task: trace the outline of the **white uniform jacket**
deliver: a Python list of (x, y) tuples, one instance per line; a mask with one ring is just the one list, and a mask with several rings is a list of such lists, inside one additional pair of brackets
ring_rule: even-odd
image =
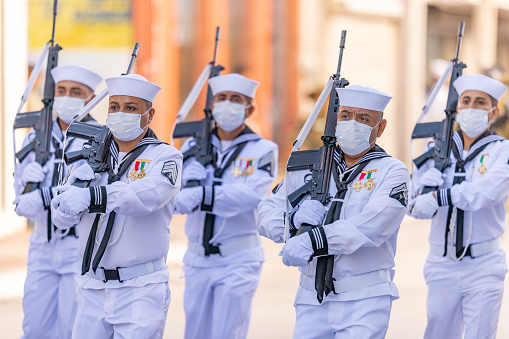
[[(52, 141), (50, 147), (51, 156), (43, 167), (48, 169), (45, 179), (41, 184), (42, 195), (45, 207), (49, 208), (51, 197), (55, 192), (50, 193), (50, 189), (54, 173), (55, 164), (62, 164), (62, 178), (65, 178), (69, 168), (77, 167), (84, 162), (80, 161), (67, 167), (60, 157), (55, 159), (55, 148)], [(47, 242), (48, 237), (47, 235), (48, 209), (41, 209), (34, 219), (35, 224), (34, 231), (29, 241), (38, 243)], [(14, 184), (16, 195), (21, 195), (25, 187), (21, 179), (24, 168), (29, 164), (35, 161), (35, 154), (31, 151), (27, 156), (17, 167), (14, 173)], [(52, 133), (53, 141), (58, 143), (60, 149), (64, 148), (64, 135), (57, 120), (53, 120)], [(65, 146), (67, 151), (74, 151), (81, 150), (86, 140), (77, 138), (67, 137)], [(27, 135), (24, 140), (22, 147), (24, 147), (35, 138), (35, 131), (31, 130)], [(98, 125), (96, 121), (91, 118), (83, 122)], [(62, 236), (54, 233), (52, 238), (58, 238)]]
[[(246, 145), (235, 160), (224, 172), (222, 178), (214, 178), (214, 166), (207, 166), (208, 176), (202, 183), (205, 188), (208, 204), (213, 206), (211, 213), (215, 215), (214, 234), (211, 240), (213, 245), (229, 243), (243, 237), (257, 235), (256, 220), (258, 211), (257, 207), (260, 202), (270, 191), (277, 172), (278, 147), (274, 142), (264, 139), (247, 128), (225, 149), (222, 149), (222, 143), (214, 133), (212, 137), (212, 144), (217, 155), (217, 165), (225, 164), (240, 143), (248, 141)], [(219, 255), (201, 256), (188, 249), (184, 257), (184, 263), (191, 266), (208, 267), (253, 261), (264, 262), (263, 247), (260, 245), (226, 256)], [(203, 244), (203, 235), (206, 212), (200, 209), (188, 215), (185, 225), (185, 231), (190, 243)], [(181, 149), (182, 154), (195, 144), (195, 139), (187, 139)], [(195, 160), (193, 156), (184, 162), (184, 171), (187, 164)], [(212, 188), (214, 182), (220, 182), (220, 185), (216, 185)]]
[[(180, 189), (182, 161), (182, 154), (173, 147), (147, 135), (153, 132), (149, 129), (147, 134), (136, 147), (149, 143), (146, 149), (136, 158), (118, 181), (108, 185), (108, 173), (102, 172), (100, 178), (92, 181), (90, 186), (105, 186), (107, 194), (104, 218), (99, 224), (93, 252), (94, 258), (103, 237), (110, 211), (115, 211), (116, 215), (109, 241), (97, 271), (102, 267), (109, 270), (121, 267), (129, 267), (163, 258), (166, 259), (169, 247), (170, 223), (172, 216), (174, 197)], [(101, 280), (92, 279), (87, 283), (86, 288), (96, 288), (132, 286), (142, 287), (148, 283), (164, 282), (169, 280), (167, 267), (164, 269), (126, 281), (121, 284), (116, 281), (109, 281), (105, 284)], [(96, 214), (85, 211), (82, 215), (79, 225), (79, 253), (82, 258)], [(118, 163), (119, 159), (118, 146), (113, 141), (110, 151), (110, 161), (114, 169)], [(81, 275), (79, 280), (84, 281), (87, 277)], [(105, 197), (101, 196), (103, 203)]]
[[(455, 173), (456, 159), (451, 151), (451, 166), (446, 169), (444, 183), (439, 189), (440, 207), (432, 219), (429, 240), (430, 244), (444, 247), (449, 204), (464, 211), (464, 234), (463, 244), (466, 245), (468, 240), (470, 227), (472, 226), (469, 244), (476, 244), (496, 239), (503, 234), (505, 227), (505, 205), (507, 201), (509, 189), (509, 141), (498, 136), (492, 134), (484, 137), (474, 143), (468, 152), (464, 151), (462, 157), (464, 159), (482, 145), (489, 143), (476, 157), (465, 165), (465, 181), (459, 184), (452, 185)], [(416, 195), (423, 188), (418, 185), (421, 175), (434, 166), (434, 160), (430, 159), (423, 165), (412, 172), (412, 183)], [(463, 140), (457, 131), (453, 138), (459, 150), (463, 151)]]
[[(346, 278), (380, 270), (387, 270), (391, 278), (384, 283), (336, 294), (330, 293), (323, 301), (338, 301), (357, 300), (376, 296), (389, 295), (395, 298), (399, 296), (396, 285), (392, 282), (397, 233), (407, 209), (407, 200), (408, 170), (403, 163), (389, 156), (377, 147), (365, 155), (351, 170), (364, 161), (369, 161), (360, 174), (349, 184), (339, 221), (323, 226), (328, 244), (328, 255), (335, 255), (333, 278), (337, 281)], [(273, 189), (272, 194), (259, 205), (258, 229), (261, 235), (280, 243), (284, 241), (284, 225), (286, 196), (299, 188), (312, 178), (309, 170), (289, 172), (289, 176)], [(303, 288), (296, 297), (296, 304), (318, 305), (316, 291), (312, 288)], [(301, 275), (301, 286), (307, 280), (306, 286), (313, 286), (317, 259), (313, 258), (308, 266), (300, 267)], [(339, 165), (340, 173), (346, 171), (341, 152), (336, 150), (335, 158)], [(332, 197), (336, 194), (337, 190), (332, 174), (329, 192)], [(309, 194), (293, 210), (290, 205), (290, 213), (296, 211), (305, 199), (310, 199)]]

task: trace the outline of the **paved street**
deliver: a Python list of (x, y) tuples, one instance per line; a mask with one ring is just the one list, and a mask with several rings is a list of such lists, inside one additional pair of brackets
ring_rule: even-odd
[[(426, 287), (421, 273), (427, 251), (427, 237), (428, 227), (427, 223), (417, 222), (413, 219), (407, 217), (402, 226), (399, 237), (395, 279), (400, 291), (401, 298), (393, 303), (393, 309), (387, 338), (403, 339), (412, 338), (421, 338), (425, 327), (425, 307)], [(294, 321), (293, 298), (297, 288), (298, 277), (297, 270), (285, 267), (277, 255), (281, 246), (264, 239), (263, 243), (266, 253), (266, 259), (259, 288), (254, 298), (249, 338), (254, 339), (291, 338)], [(29, 232), (24, 232), (0, 241), (0, 339), (18, 338), (21, 334), (22, 311), (21, 302), (28, 244)], [(168, 262), (171, 278), (170, 285), (172, 297), (164, 338), (183, 338), (184, 325), (183, 296), (184, 280), (180, 279), (181, 261), (186, 245), (183, 229), (184, 218), (176, 217), (172, 223), (172, 235)], [(509, 338), (509, 322), (503, 320), (509, 318), (509, 296), (504, 297), (497, 338)], [(507, 236), (504, 240), (504, 249), (509, 249)]]

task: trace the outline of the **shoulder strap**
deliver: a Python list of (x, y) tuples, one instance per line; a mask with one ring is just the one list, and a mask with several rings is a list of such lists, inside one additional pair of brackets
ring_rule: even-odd
[(240, 143), (236, 148), (225, 164), (221, 167), (216, 167), (214, 173), (214, 177), (219, 178), (223, 177), (224, 172), (238, 156), (242, 150), (246, 145), (248, 142), (247, 140), (246, 142)]

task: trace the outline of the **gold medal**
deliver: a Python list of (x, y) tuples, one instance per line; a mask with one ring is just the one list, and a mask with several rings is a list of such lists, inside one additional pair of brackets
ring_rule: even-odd
[(487, 169), (483, 163), (480, 164), (482, 165), (478, 168), (478, 172), (481, 174), (484, 174), (485, 173)]
[(246, 171), (246, 175), (248, 176), (254, 173), (254, 171), (253, 166), (251, 166), (247, 168)]
[(358, 192), (363, 188), (363, 184), (362, 184), (361, 180), (358, 180), (354, 186), (353, 187), (356, 192)]
[(131, 181), (135, 181), (138, 177), (138, 174), (136, 170), (135, 169), (134, 167), (133, 170), (130, 172), (129, 177)]
[(375, 186), (376, 185), (370, 177), (364, 185), (368, 191), (372, 190)]
[(146, 175), (146, 171), (145, 173), (144, 169), (141, 169), (140, 173), (137, 175), (137, 178), (142, 179), (140, 178), (144, 178)]
[(233, 176), (236, 177), (240, 176), (242, 173), (242, 172), (238, 166), (236, 166), (232, 171)]

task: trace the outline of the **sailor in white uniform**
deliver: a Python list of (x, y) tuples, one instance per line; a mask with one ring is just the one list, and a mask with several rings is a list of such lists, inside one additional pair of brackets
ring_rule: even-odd
[[(187, 140), (181, 149), (185, 158), (182, 183), (185, 187), (176, 197), (175, 208), (177, 213), (188, 214), (185, 226), (189, 246), (184, 258), (184, 268), (186, 283), (184, 297), (186, 320), (185, 339), (224, 338), (246, 338), (250, 317), (252, 299), (258, 285), (264, 255), (256, 225), (257, 205), (269, 192), (277, 172), (278, 148), (276, 144), (255, 134), (244, 122), (255, 110), (253, 99), (259, 83), (238, 74), (230, 74), (210, 79), (209, 84), (214, 96), (213, 115), (216, 125), (212, 138), (215, 162), (206, 168), (193, 157), (187, 157), (195, 143), (194, 139)], [(197, 180), (199, 184), (193, 188), (190, 183)]]
[(462, 338), (464, 332), (466, 338), (495, 338), (502, 299), (505, 275), (507, 271), (506, 261), (500, 238), (505, 230), (505, 207), (509, 191), (509, 141), (497, 135), (489, 125), (499, 114), (498, 101), (508, 87), (500, 82), (483, 75), (474, 74), (460, 76), (453, 84), (459, 96), (457, 121), (461, 129), (454, 134), (450, 165), (443, 174), (435, 168), (433, 159), (429, 159), (426, 163), (412, 173), (413, 190), (417, 196), (425, 186), (436, 187), (432, 192), (420, 195), (410, 202), (409, 214), (419, 219), (432, 219), (429, 239), (430, 250), (424, 269), (425, 280), (428, 286), (427, 309), (428, 322), (424, 338)]
[[(58, 231), (51, 223), (50, 205), (51, 197), (56, 194), (54, 188), (58, 185), (59, 177), (65, 175), (68, 169), (62, 162), (63, 147), (68, 151), (81, 149), (85, 141), (68, 137), (64, 147), (64, 133), (74, 117), (94, 96), (94, 91), (102, 79), (99, 75), (86, 68), (72, 65), (56, 66), (51, 73), (56, 85), (53, 109), (58, 114), (52, 125), (52, 138), (50, 146), (51, 156), (43, 166), (36, 162), (34, 152), (29, 153), (17, 167), (14, 173), (16, 196), (15, 202), (17, 214), (31, 219), (35, 221), (34, 231), (30, 238), (30, 244), (27, 265), (27, 275), (24, 288), (23, 305), (24, 314), (22, 338), (70, 338), (76, 311), (74, 300), (75, 283), (74, 278), (79, 272), (78, 242), (76, 229), (72, 227), (66, 232)], [(22, 195), (27, 183), (40, 183), (40, 189)], [(27, 146), (35, 137), (35, 133), (32, 129), (24, 140), (23, 147)], [(94, 124), (98, 124), (88, 115), (83, 121)]]
[(109, 171), (94, 175), (88, 163), (71, 172), (70, 179), (92, 180), (89, 188), (66, 186), (60, 189), (63, 193), (55, 197), (51, 202), (53, 221), (58, 227), (65, 228), (70, 224), (79, 223), (80, 239), (81, 274), (77, 278), (77, 293), (78, 309), (72, 338), (162, 338), (170, 299), (170, 292), (168, 286), (169, 274), (166, 261), (169, 245), (169, 228), (173, 210), (174, 196), (179, 191), (182, 157), (179, 151), (159, 140), (148, 126), (156, 113), (151, 104), (161, 88), (138, 75), (132, 74), (105, 79), (110, 94), (107, 124), (113, 135), (108, 162)]
[[(295, 301), (296, 315), (295, 338), (384, 338), (388, 325), (392, 302), (400, 296), (393, 280), (397, 233), (407, 209), (408, 170), (402, 162), (391, 157), (374, 142), (382, 135), (387, 123), (382, 114), (392, 97), (373, 88), (354, 85), (347, 88), (338, 89), (340, 101), (336, 134), (339, 146), (335, 151), (329, 192), (332, 199), (327, 207), (306, 195), (294, 209), (290, 207), (288, 217), (291, 233), (295, 234), (303, 224), (320, 225), (310, 231), (294, 236), (287, 241), (280, 254), (285, 265), (298, 267), (301, 273), (300, 284)], [(297, 190), (312, 178), (309, 170), (293, 171), (273, 189), (272, 194), (259, 205), (258, 226), (260, 234), (278, 243), (283, 242), (287, 195)]]

